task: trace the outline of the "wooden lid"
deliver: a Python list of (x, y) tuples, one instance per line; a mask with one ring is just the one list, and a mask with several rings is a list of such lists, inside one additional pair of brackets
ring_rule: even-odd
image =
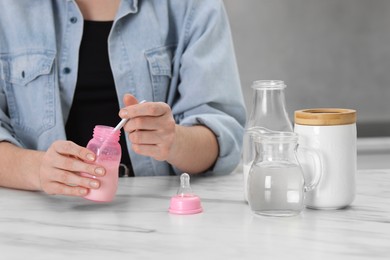
[(294, 123), (301, 125), (314, 125), (318, 126), (337, 125), (341, 125), (352, 124), (356, 122), (356, 111), (351, 109), (333, 108), (315, 108), (311, 109), (298, 110), (294, 112)]

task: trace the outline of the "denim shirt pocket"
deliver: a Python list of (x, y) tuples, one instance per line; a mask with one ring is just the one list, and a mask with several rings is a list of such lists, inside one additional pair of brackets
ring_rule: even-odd
[(174, 52), (176, 48), (176, 45), (170, 45), (151, 49), (145, 51), (145, 56), (148, 62), (149, 70), (153, 91), (153, 100), (156, 101), (166, 102), (168, 91), (172, 76), (172, 71)]
[(0, 54), (0, 77), (5, 83), (5, 87), (4, 91), (6, 95), (8, 108), (12, 126), (16, 134), (20, 137), (26, 136), (31, 138), (31, 135), (38, 136), (44, 131), (54, 126), (55, 113), (54, 100), (54, 76), (53, 67), (55, 56), (55, 52), (46, 50), (38, 51), (27, 51), (14, 54)]

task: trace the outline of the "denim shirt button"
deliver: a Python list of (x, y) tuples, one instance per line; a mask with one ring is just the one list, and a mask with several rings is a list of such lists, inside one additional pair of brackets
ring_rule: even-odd
[(68, 67), (65, 67), (63, 70), (64, 75), (65, 74), (69, 74), (71, 71), (72, 70)]
[(77, 17), (71, 17), (70, 20), (71, 23), (73, 24), (77, 23), (77, 19), (78, 21)]

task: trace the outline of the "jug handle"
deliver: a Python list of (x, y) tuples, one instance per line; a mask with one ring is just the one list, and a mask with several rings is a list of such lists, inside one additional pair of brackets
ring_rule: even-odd
[(303, 147), (299, 147), (299, 149), (297, 150), (303, 151), (310, 155), (313, 158), (315, 167), (314, 176), (313, 181), (309, 184), (307, 184), (305, 183), (304, 191), (307, 192), (312, 190), (316, 188), (318, 184), (319, 184), (323, 174), (323, 170), (322, 161), (319, 153), (315, 150), (309, 148)]

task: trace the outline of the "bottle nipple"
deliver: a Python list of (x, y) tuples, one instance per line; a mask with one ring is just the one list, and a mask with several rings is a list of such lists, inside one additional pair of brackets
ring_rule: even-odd
[(187, 196), (191, 196), (193, 195), (192, 190), (190, 186), (190, 178), (189, 174), (185, 173), (182, 173), (180, 177), (180, 186), (178, 190), (177, 195), (181, 196), (182, 197)]
[(169, 212), (173, 214), (178, 214), (182, 215), (199, 213), (203, 211), (201, 204), (200, 198), (198, 196), (194, 195), (190, 186), (190, 177), (188, 173), (183, 173), (180, 177), (180, 186), (178, 190), (176, 195), (171, 198)]

